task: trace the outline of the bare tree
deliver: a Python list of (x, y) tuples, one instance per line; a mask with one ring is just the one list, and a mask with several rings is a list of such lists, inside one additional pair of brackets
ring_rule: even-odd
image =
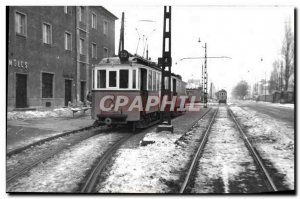
[(272, 93), (272, 92), (278, 90), (276, 91), (280, 90), (280, 61), (277, 60), (273, 62), (273, 69), (271, 73), (269, 84), (269, 92)]
[(233, 97), (241, 99), (245, 99), (243, 98), (248, 95), (249, 91), (249, 86), (247, 82), (243, 80), (239, 82), (234, 88), (232, 93)]
[(285, 33), (282, 48), (281, 52), (284, 57), (284, 72), (283, 70), (284, 76), (284, 90), (287, 91), (289, 86), (289, 80), (292, 75), (294, 75), (294, 36), (291, 29), (290, 23), (285, 23)]

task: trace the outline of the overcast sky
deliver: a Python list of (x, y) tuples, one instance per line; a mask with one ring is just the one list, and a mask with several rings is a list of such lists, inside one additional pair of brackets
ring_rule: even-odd
[[(173, 64), (172, 71), (181, 75), (185, 81), (191, 78), (201, 78), (201, 66), (204, 61), (203, 59), (187, 60), (179, 60), (188, 57), (199, 57), (204, 56), (204, 44), (207, 43), (207, 48), (208, 56), (228, 56), (233, 59), (208, 59), (208, 74), (209, 82), (212, 81), (218, 90), (224, 88), (229, 90), (239, 81), (243, 79), (247, 81), (251, 84), (263, 78), (266, 72), (268, 78), (274, 61), (280, 58), (281, 47), (284, 34), (284, 25), (288, 22), (294, 25), (294, 8), (285, 6), (242, 6), (172, 6), (172, 52)], [(136, 52), (140, 55), (146, 56), (146, 43), (146, 37), (149, 48), (149, 56), (154, 60), (162, 56), (162, 42), (163, 6), (106, 6), (105, 7), (119, 18), (116, 22), (116, 52), (118, 49), (121, 18), (121, 13), (125, 11), (125, 49), (132, 53)], [(200, 37), (201, 43), (197, 42)]]

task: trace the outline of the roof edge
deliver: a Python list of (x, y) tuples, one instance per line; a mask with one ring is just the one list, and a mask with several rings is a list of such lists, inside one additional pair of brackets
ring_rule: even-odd
[(108, 14), (116, 20), (119, 18), (115, 16), (112, 12), (108, 11), (105, 7), (101, 6), (100, 5), (101, 9), (102, 9)]

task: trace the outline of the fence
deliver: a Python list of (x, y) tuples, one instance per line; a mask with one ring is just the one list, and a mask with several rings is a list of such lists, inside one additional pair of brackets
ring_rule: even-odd
[(274, 92), (273, 94), (267, 95), (259, 95), (256, 99), (256, 101), (263, 101), (275, 103), (294, 103), (295, 101), (294, 97), (294, 92), (293, 92), (287, 91), (289, 92)]

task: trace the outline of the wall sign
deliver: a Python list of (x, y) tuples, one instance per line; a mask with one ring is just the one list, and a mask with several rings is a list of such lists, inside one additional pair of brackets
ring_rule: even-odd
[(13, 67), (14, 65), (14, 67), (23, 68), (28, 70), (28, 62), (21, 60), (13, 59), (9, 59), (8, 61), (8, 65)]

